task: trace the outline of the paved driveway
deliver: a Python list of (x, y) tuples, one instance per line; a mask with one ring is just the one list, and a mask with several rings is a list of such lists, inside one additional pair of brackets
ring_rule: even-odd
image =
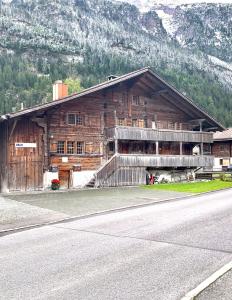
[(52, 210), (66, 214), (70, 216), (79, 216), (98, 212), (108, 210), (153, 202), (178, 197), (182, 197), (188, 194), (166, 191), (161, 191), (149, 190), (139, 187), (132, 187), (130, 188), (122, 188), (100, 189), (84, 190), (64, 192), (37, 193), (21, 195), (12, 195), (8, 198), (21, 202), (42, 208)]

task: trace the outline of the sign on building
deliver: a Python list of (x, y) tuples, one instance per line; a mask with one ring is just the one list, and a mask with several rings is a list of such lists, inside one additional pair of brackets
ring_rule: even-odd
[(37, 147), (36, 143), (15, 143), (15, 147), (18, 148), (36, 148)]

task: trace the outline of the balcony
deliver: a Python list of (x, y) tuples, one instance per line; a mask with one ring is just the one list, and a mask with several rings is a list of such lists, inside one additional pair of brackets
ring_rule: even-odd
[(106, 129), (106, 138), (109, 140), (119, 140), (150, 141), (156, 141), (173, 142), (196, 143), (213, 143), (213, 133), (208, 132), (190, 131), (177, 130), (161, 129), (141, 128), (135, 127), (130, 127), (119, 126), (115, 127)]
[(146, 168), (155, 168), (159, 169), (166, 168), (190, 168), (194, 169), (202, 167), (207, 168), (212, 168), (214, 161), (214, 157), (210, 156), (176, 155), (145, 155), (137, 154), (139, 155), (127, 154), (116, 154), (110, 158), (98, 171), (95, 176), (95, 187), (104, 187), (124, 185), (130, 185), (145, 184), (146, 180)]
[(131, 154), (127, 155), (119, 154), (117, 157), (117, 161), (118, 167), (152, 167), (156, 168), (165, 167), (175, 168), (182, 167), (190, 168), (207, 167), (212, 167), (214, 163), (214, 156), (188, 155), (133, 155)]

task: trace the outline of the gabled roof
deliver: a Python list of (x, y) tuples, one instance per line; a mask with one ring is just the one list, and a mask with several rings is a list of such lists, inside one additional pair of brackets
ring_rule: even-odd
[(217, 141), (221, 141), (232, 140), (232, 128), (229, 128), (224, 131), (222, 132), (215, 132), (214, 135), (214, 140)]
[(153, 79), (161, 86), (165, 87), (171, 92), (182, 100), (182, 102), (188, 105), (190, 109), (194, 110), (199, 116), (199, 119), (206, 119), (211, 126), (215, 127), (219, 130), (224, 130), (225, 128), (211, 116), (198, 106), (189, 98), (180, 93), (180, 92), (171, 85), (166, 82), (159, 76), (155, 73), (148, 67), (142, 69), (117, 77), (114, 79), (106, 81), (102, 83), (86, 89), (79, 93), (70, 95), (70, 96), (44, 104), (39, 105), (29, 108), (13, 113), (6, 114), (6, 115), (1, 117), (0, 120), (8, 118), (9, 119), (15, 118), (29, 114), (35, 112), (43, 111), (53, 107), (59, 105), (66, 103), (73, 100), (77, 100), (80, 98), (105, 89), (116, 86), (120, 83), (125, 82), (147, 74)]

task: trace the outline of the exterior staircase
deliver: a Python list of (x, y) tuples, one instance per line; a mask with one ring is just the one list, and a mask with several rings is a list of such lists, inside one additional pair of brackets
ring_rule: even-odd
[(86, 187), (90, 188), (94, 188), (95, 186), (95, 182), (96, 180), (94, 176), (88, 183), (86, 186)]
[(94, 177), (90, 180), (86, 186), (86, 187), (90, 188), (101, 187), (105, 186), (107, 181), (112, 174), (116, 171), (117, 167), (117, 154), (116, 154), (110, 158), (105, 164), (98, 169), (94, 175)]

